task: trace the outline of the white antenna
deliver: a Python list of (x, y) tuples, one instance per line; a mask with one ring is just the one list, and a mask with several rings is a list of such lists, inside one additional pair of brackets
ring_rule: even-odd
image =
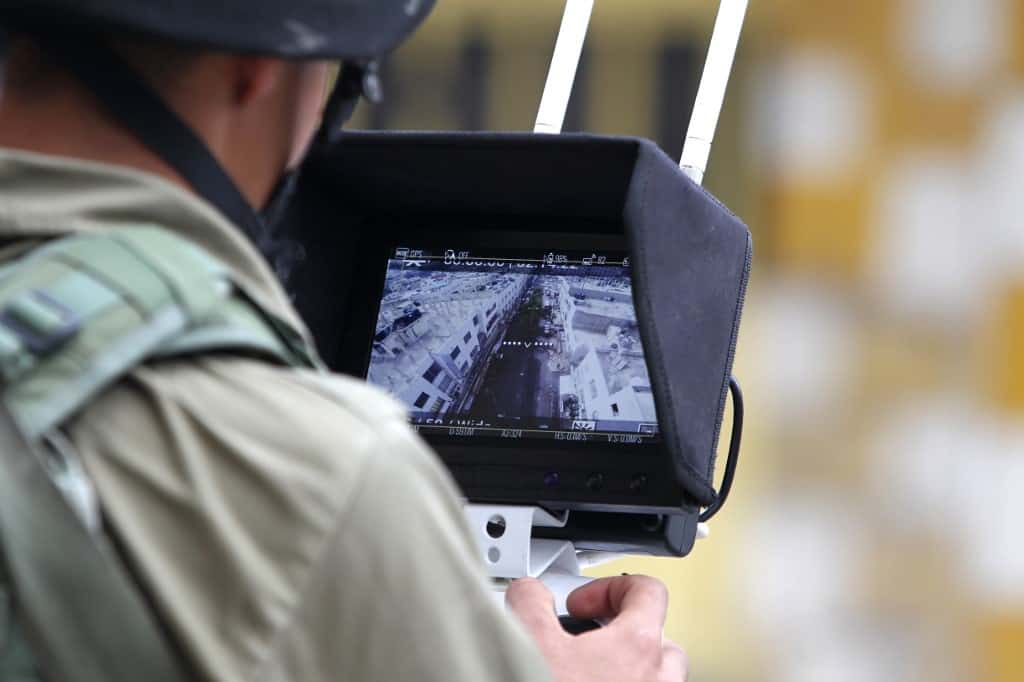
[(707, 59), (695, 103), (679, 166), (696, 184), (702, 184), (734, 61), (748, 6), (748, 0), (721, 0)]
[(557, 134), (561, 132), (570, 96), (575, 79), (595, 0), (567, 0), (565, 9), (534, 129), (535, 133)]

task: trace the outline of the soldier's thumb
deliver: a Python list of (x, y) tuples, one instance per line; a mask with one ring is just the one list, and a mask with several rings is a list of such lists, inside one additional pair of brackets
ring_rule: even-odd
[(556, 613), (553, 594), (541, 581), (531, 578), (524, 578), (511, 583), (507, 589), (505, 597), (507, 607), (517, 616), (535, 638), (542, 640), (552, 636), (566, 636), (560, 624)]

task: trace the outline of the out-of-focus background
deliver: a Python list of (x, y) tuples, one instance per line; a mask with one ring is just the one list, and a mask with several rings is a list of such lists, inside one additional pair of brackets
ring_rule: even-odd
[[(712, 525), (712, 536), (684, 560), (629, 560), (610, 565), (603, 572), (648, 572), (668, 581), (674, 600), (667, 633), (688, 648), (696, 682), (869, 682), (895, 680), (1021, 682), (1024, 669), (1024, 0), (754, 0), (706, 184), (752, 226), (756, 255), (736, 369), (747, 391), (748, 425), (742, 462), (732, 501)], [(421, 34), (385, 65), (386, 105), (360, 111), (354, 127), (531, 130), (562, 10), (561, 0), (443, 0)], [(678, 156), (717, 4), (712, 0), (597, 0), (583, 66), (567, 119), (567, 130), (649, 136)]]

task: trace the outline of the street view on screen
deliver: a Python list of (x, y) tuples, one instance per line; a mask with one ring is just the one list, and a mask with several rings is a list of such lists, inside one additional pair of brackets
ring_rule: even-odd
[(655, 408), (633, 305), (628, 257), (597, 254), (478, 252), (400, 248), (389, 258), (368, 370), (368, 381), (387, 390), (410, 408), (411, 419), (421, 430), (460, 436), (532, 437), (571, 440), (603, 439), (626, 443), (646, 441), (657, 435)]

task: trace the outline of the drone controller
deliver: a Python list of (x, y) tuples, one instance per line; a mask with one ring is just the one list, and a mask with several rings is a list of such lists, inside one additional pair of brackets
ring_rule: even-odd
[(713, 478), (716, 449), (730, 387), (733, 358), (751, 256), (750, 234), (742, 223), (689, 178), (652, 143), (631, 137), (427, 134), (349, 134), (306, 171), (290, 222), (308, 254), (290, 285), (329, 366), (381, 386), (408, 407), (412, 426), (437, 450), (472, 504), (535, 506), (556, 513), (571, 512), (565, 524), (536, 527), (535, 538), (572, 541), (577, 549), (682, 556), (691, 550), (701, 516), (721, 504)]
[[(304, 246), (306, 257), (288, 284), (330, 367), (376, 384), (407, 406), (411, 424), (437, 451), (468, 499), (467, 514), (494, 579), (543, 575), (563, 599), (579, 579), (581, 551), (684, 556), (728, 495), (738, 457), (743, 404), (732, 366), (751, 260), (751, 238), (746, 226), (700, 186), (746, 8), (746, 0), (723, 0), (681, 164), (644, 139), (582, 135), (459, 133), (348, 133), (307, 163), (284, 223), (287, 235)], [(569, 0), (536, 132), (558, 132), (590, 12), (591, 0)], [(715, 485), (715, 457), (728, 396), (734, 399), (733, 425), (721, 486)]]

